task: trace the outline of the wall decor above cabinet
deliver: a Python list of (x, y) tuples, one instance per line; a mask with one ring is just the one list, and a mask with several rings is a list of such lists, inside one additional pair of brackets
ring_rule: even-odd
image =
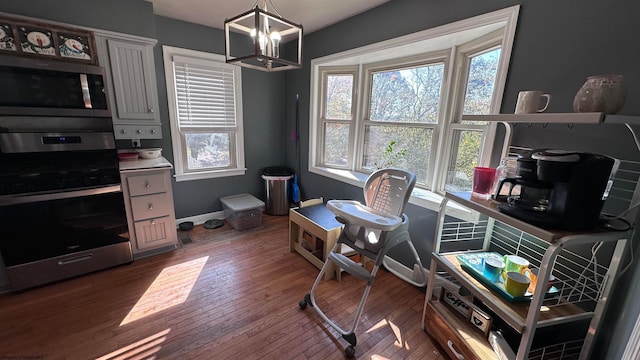
[(96, 65), (98, 64), (94, 36), (92, 32), (86, 30), (50, 25), (52, 24), (28, 21), (7, 17), (0, 17), (0, 53), (9, 55), (53, 58), (57, 60), (79, 62)]

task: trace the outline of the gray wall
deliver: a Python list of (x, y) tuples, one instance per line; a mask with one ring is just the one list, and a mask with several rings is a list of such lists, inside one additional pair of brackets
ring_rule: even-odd
[[(521, 3), (521, 10), (502, 112), (513, 112), (518, 91), (526, 89), (542, 89), (554, 95), (548, 112), (569, 112), (574, 94), (587, 76), (602, 73), (616, 73), (625, 75), (628, 92), (627, 100), (621, 114), (640, 114), (640, 103), (635, 101), (640, 95), (640, 49), (637, 45), (640, 23), (631, 18), (640, 11), (640, 3), (617, 0), (608, 1), (588, 0), (578, 1), (524, 0), (518, 2), (510, 0), (452, 0), (448, 1), (393, 0), (384, 5), (306, 36), (304, 43), (304, 68), (283, 73), (269, 74), (243, 69), (245, 143), (247, 175), (236, 177), (173, 183), (177, 218), (221, 210), (218, 197), (247, 191), (262, 198), (263, 185), (260, 176), (262, 167), (285, 164), (299, 171), (302, 198), (317, 197), (362, 199), (361, 189), (308, 172), (309, 63), (311, 59), (422, 30)], [(224, 50), (222, 31), (153, 15), (151, 3), (140, 0), (65, 0), (61, 1), (33, 0), (26, 1), (0, 0), (0, 11), (154, 38), (158, 40), (155, 55), (164, 137), (162, 141), (144, 141), (143, 146), (162, 146), (164, 155), (173, 161), (170, 143), (167, 105), (161, 49), (162, 44), (220, 53)], [(612, 298), (612, 310), (606, 316), (594, 358), (619, 359), (640, 307), (634, 299), (640, 282), (640, 267), (636, 264), (624, 275)], [(586, 134), (589, 143), (604, 137), (603, 148), (625, 136), (618, 129), (604, 132), (587, 129), (569, 132), (564, 128), (556, 126), (545, 128), (516, 127), (514, 140), (524, 143), (551, 136), (573, 138), (578, 134)], [(424, 259), (428, 259), (432, 247), (436, 213), (411, 205), (406, 210), (411, 220), (411, 235)], [(295, 128), (295, 94), (300, 95), (299, 145), (288, 136)], [(635, 148), (620, 145), (621, 151), (630, 158), (638, 156)], [(406, 258), (404, 251), (398, 251), (393, 255), (401, 259)]]
[[(347, 198), (362, 199), (361, 189), (308, 172), (308, 160), (310, 59), (358, 47), (511, 6), (521, 4), (520, 14), (503, 103), (502, 112), (512, 114), (519, 90), (543, 90), (554, 95), (547, 112), (571, 112), (573, 97), (589, 75), (613, 73), (624, 75), (627, 86), (627, 100), (620, 114), (640, 114), (640, 66), (640, 47), (636, 46), (640, 25), (632, 16), (640, 11), (640, 3), (616, 0), (604, 2), (596, 0), (570, 1), (535, 0), (510, 1), (496, 0), (453, 0), (449, 1), (393, 0), (386, 4), (307, 36), (304, 43), (305, 65), (301, 70), (288, 72), (286, 82), (287, 99), (295, 98), (296, 93), (300, 93), (300, 166), (294, 144), (287, 145), (287, 164), (300, 168), (300, 181), (303, 197)], [(638, 286), (628, 287), (640, 282), (640, 270), (637, 262), (621, 279), (611, 299), (612, 305), (606, 315), (593, 358), (615, 359), (620, 357), (640, 308), (635, 299), (636, 294), (624, 290), (637, 290)], [(606, 154), (612, 151), (631, 161), (638, 157), (638, 151), (629, 140), (631, 136), (618, 126), (608, 126), (608, 130), (578, 127), (570, 131), (564, 126), (535, 127), (516, 126), (513, 143), (525, 145), (538, 139), (572, 139), (575, 143), (574, 148), (587, 144), (597, 144)], [(422, 259), (428, 259), (433, 244), (435, 213), (410, 204), (406, 212), (411, 219), (410, 231), (413, 241), (420, 249)], [(295, 130), (295, 118), (287, 111), (287, 128)], [(403, 251), (398, 251), (394, 256), (407, 264), (410, 257)]]
[[(241, 193), (249, 193), (264, 199), (264, 182), (261, 178), (262, 170), (265, 166), (283, 165), (285, 154), (284, 139), (288, 136), (285, 134), (284, 111), (285, 75), (281, 73), (269, 73), (242, 68), (243, 107), (245, 164), (247, 169), (245, 176), (238, 176), (180, 182), (173, 182), (174, 199), (177, 218), (203, 214), (221, 210), (220, 197)], [(165, 80), (161, 45), (166, 45), (216, 53), (224, 55), (224, 33), (220, 30), (155, 15), (157, 45), (155, 51), (155, 59), (157, 74), (158, 91), (164, 136), (160, 144), (166, 157), (173, 162)], [(143, 146), (155, 146), (154, 141), (142, 140)]]

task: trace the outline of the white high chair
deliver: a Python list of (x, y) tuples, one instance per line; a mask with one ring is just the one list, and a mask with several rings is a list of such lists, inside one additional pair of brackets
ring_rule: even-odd
[[(382, 169), (371, 174), (365, 184), (364, 192), (365, 204), (350, 200), (329, 200), (326, 207), (335, 213), (337, 220), (345, 225), (335, 245), (331, 250), (324, 265), (315, 281), (311, 290), (298, 305), (304, 310), (309, 305), (316, 309), (321, 318), (340, 333), (349, 344), (345, 351), (346, 356), (350, 358), (354, 355), (357, 342), (355, 331), (362, 313), (366, 299), (378, 270), (383, 261), (388, 250), (401, 243), (405, 242), (409, 245), (422, 272), (423, 279), (427, 279), (422, 264), (408, 233), (408, 217), (403, 213), (416, 181), (415, 175), (407, 171), (396, 169)], [(350, 329), (344, 330), (328, 318), (317, 305), (315, 298), (315, 292), (329, 265), (330, 261), (341, 269), (367, 283)], [(339, 252), (341, 244), (345, 244), (365, 258), (372, 259), (374, 263), (371, 272)]]

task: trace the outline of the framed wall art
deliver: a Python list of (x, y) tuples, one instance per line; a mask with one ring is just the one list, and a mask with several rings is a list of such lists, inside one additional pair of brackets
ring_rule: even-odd
[(95, 42), (93, 32), (49, 24), (22, 20), (18, 18), (0, 17), (0, 54), (12, 54), (20, 56), (48, 57), (64, 61), (80, 62), (98, 65)]
[(20, 42), (20, 48), (22, 53), (43, 55), (50, 56), (56, 56), (56, 49), (52, 31), (39, 27), (18, 25), (18, 34)]
[(0, 51), (7, 51), (15, 53), (17, 50), (13, 28), (10, 23), (0, 21)]
[(97, 56), (94, 53), (95, 46), (93, 43), (93, 37), (86, 33), (78, 33), (66, 31), (57, 32), (57, 40), (59, 53), (62, 58), (91, 61)]

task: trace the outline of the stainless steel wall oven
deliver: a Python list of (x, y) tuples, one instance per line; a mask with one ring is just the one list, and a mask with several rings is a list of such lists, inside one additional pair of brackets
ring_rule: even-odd
[(133, 261), (128, 229), (111, 117), (0, 116), (0, 250), (11, 288), (19, 290)]

